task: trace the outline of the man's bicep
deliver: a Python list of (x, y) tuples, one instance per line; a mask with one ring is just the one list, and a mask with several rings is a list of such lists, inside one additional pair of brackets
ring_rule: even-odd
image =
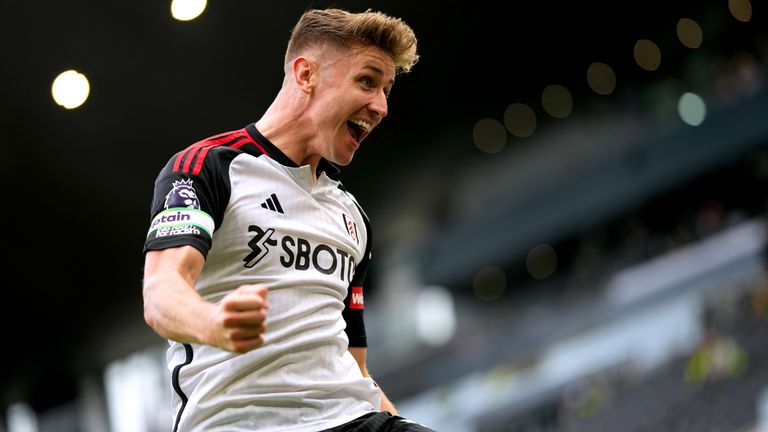
[(159, 250), (154, 250), (146, 252), (144, 271), (145, 286), (155, 278), (159, 278), (166, 277), (170, 275), (177, 275), (189, 284), (193, 286), (201, 274), (205, 259), (201, 251), (192, 246), (181, 246)]
[(145, 261), (145, 272), (143, 284), (144, 316), (145, 322), (162, 337), (180, 342), (208, 343), (209, 335), (207, 329), (207, 312), (212, 305), (204, 300), (195, 289), (195, 284), (201, 273), (204, 261), (203, 253), (190, 245), (146, 252)]

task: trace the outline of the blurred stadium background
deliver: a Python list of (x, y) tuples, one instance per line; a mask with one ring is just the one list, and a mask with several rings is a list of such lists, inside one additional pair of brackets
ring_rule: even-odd
[[(369, 138), (341, 179), (368, 211), (375, 231), (374, 263), (366, 293), (370, 369), (403, 413), (442, 432), (627, 431), (768, 431), (768, 279), (765, 253), (768, 167), (767, 11), (747, 0), (572, 2), (305, 1), (257, 2), (211, 0), (194, 20), (172, 18), (170, 2), (27, 2), (6, 0), (0, 5), (4, 154), (0, 159), (6, 233), (0, 376), (0, 432), (168, 431), (170, 386), (164, 363), (165, 343), (142, 322), (141, 255), (154, 177), (171, 153), (200, 139), (257, 120), (280, 86), (282, 57), (289, 30), (305, 7), (339, 6), (358, 11), (369, 7), (403, 17), (419, 35), (422, 59), (411, 74), (397, 80), (384, 126)], [(76, 78), (73, 89), (55, 78), (69, 69), (88, 79), (88, 93)]]

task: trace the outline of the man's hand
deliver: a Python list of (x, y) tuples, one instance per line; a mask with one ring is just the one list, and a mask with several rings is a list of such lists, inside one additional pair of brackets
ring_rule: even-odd
[(224, 297), (213, 310), (209, 327), (208, 344), (233, 352), (244, 353), (260, 346), (264, 343), (264, 335), (266, 327), (268, 289), (264, 286), (258, 285), (242, 285), (238, 289)]

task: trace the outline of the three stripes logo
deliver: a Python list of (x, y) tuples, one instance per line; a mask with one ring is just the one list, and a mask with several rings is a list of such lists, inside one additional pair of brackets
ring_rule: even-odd
[(281, 205), (276, 195), (277, 194), (272, 193), (268, 199), (265, 202), (261, 203), (261, 207), (273, 211), (277, 212), (281, 214), (285, 214)]

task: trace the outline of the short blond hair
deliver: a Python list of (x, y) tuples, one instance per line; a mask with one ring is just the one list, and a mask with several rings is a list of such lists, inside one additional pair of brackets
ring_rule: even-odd
[(391, 56), (395, 64), (397, 73), (408, 73), (419, 58), (417, 51), (417, 41), (414, 31), (402, 20), (370, 9), (360, 13), (353, 13), (337, 8), (328, 9), (310, 9), (303, 14), (292, 30), (285, 57), (286, 64), (302, 53), (306, 48), (329, 42), (341, 48), (348, 48), (356, 44), (378, 47)]

